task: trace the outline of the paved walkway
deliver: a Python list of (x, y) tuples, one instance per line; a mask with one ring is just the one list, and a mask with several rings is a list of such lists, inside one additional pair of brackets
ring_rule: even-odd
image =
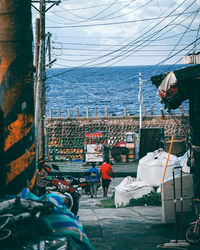
[[(142, 206), (122, 208), (101, 208), (101, 199), (108, 199), (113, 196), (113, 192), (115, 188), (124, 178), (115, 178), (111, 183), (108, 194), (109, 198), (103, 198), (103, 192), (101, 186), (98, 192), (97, 199), (90, 198), (87, 194), (81, 194), (79, 216), (81, 222), (88, 237), (96, 250), (155, 250), (159, 245), (160, 247), (165, 243), (169, 243), (171, 239), (175, 239), (174, 224), (166, 225), (162, 223), (162, 208), (157, 206), (156, 207), (150, 206)], [(192, 250), (200, 248), (195, 246), (173, 249), (188, 249)], [(180, 229), (179, 231), (179, 240), (180, 238)]]
[[(162, 223), (162, 207), (143, 206), (141, 207), (117, 208), (101, 208), (101, 200), (108, 198), (103, 198), (103, 192), (101, 186), (98, 191), (97, 199), (91, 199), (87, 194), (82, 194), (80, 201), (79, 217), (81, 222), (88, 237), (96, 250), (152, 250), (157, 249), (158, 246), (162, 247), (164, 243), (169, 243), (171, 239), (175, 239), (175, 235), (174, 224), (169, 224), (167, 225)], [(113, 196), (114, 188), (127, 176), (136, 177), (137, 172), (138, 162), (133, 162), (129, 163), (113, 164), (113, 168), (115, 173), (118, 178), (113, 179), (109, 188), (108, 199)], [(70, 174), (77, 177), (90, 168), (90, 166), (82, 163), (71, 163), (55, 162), (60, 168), (63, 173)], [(183, 249), (194, 250), (199, 249), (199, 246), (188, 246), (190, 247), (174, 248), (172, 249)], [(178, 239), (182, 238), (178, 229)], [(186, 229), (189, 224), (185, 224), (185, 229)]]

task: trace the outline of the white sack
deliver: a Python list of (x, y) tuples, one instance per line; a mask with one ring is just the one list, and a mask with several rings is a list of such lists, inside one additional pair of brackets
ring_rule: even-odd
[[(153, 152), (147, 153), (148, 154), (141, 159), (140, 159), (137, 171), (137, 180), (149, 184), (150, 186), (157, 187), (161, 184), (168, 155), (169, 154), (162, 150), (164, 149), (160, 149)], [(172, 176), (172, 172), (174, 167), (180, 166), (179, 158), (174, 155), (170, 154), (166, 172), (165, 175), (165, 179), (167, 179), (171, 177)]]
[(115, 206), (118, 207), (125, 206), (129, 203), (130, 199), (135, 198), (139, 198), (151, 192), (152, 191), (154, 191), (154, 189), (150, 186), (149, 185), (139, 181), (135, 181), (132, 177), (128, 176), (119, 184), (119, 185), (115, 187)]

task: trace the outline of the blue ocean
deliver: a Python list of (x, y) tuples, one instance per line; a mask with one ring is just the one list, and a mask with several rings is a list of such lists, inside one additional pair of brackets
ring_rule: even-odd
[[(51, 108), (53, 117), (58, 116), (58, 110), (60, 107), (61, 113), (61, 117), (68, 117), (68, 108), (70, 108), (70, 117), (76, 117), (76, 108), (79, 108), (79, 117), (86, 117), (86, 109), (89, 108), (89, 116), (95, 116), (95, 107), (97, 107), (98, 112), (98, 116), (105, 116), (105, 106), (108, 110), (108, 115), (117, 116), (122, 116), (124, 111), (125, 106), (127, 110), (127, 115), (139, 115), (139, 109), (138, 95), (139, 89), (139, 73), (141, 73), (142, 81), (143, 107), (146, 107), (146, 115), (150, 115), (151, 105), (153, 106), (153, 112), (157, 115), (161, 114), (161, 109), (164, 109), (164, 105), (160, 103), (160, 99), (157, 94), (157, 90), (150, 80), (151, 76), (158, 75), (165, 72), (184, 67), (184, 65), (179, 65), (173, 66), (166, 65), (162, 66), (125, 66), (121, 67), (93, 68), (56, 68), (47, 69), (46, 96), (46, 115), (49, 116), (49, 109)], [(183, 104), (185, 113), (188, 113), (188, 103), (187, 101)], [(181, 114), (181, 107), (172, 112)], [(163, 111), (167, 114), (167, 111)]]

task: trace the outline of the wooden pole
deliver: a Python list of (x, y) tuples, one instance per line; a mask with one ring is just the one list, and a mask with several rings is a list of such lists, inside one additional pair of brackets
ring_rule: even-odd
[(68, 108), (68, 118), (70, 118), (70, 108)]
[(184, 108), (182, 104), (181, 109), (181, 115), (184, 116)]
[(98, 110), (96, 106), (95, 108), (95, 117), (99, 116), (98, 115)]
[(79, 117), (79, 108), (77, 106), (76, 111), (77, 117)]
[(107, 119), (108, 115), (108, 109), (109, 108), (105, 107), (105, 116)]
[(59, 106), (58, 111), (58, 116), (60, 119), (61, 115), (61, 110)]
[(127, 115), (127, 110), (125, 106), (124, 108), (124, 117), (128, 116)]
[(151, 115), (153, 115), (153, 106), (151, 104)]
[(143, 115), (145, 118), (146, 114), (146, 107), (144, 105), (143, 110)]
[(174, 138), (174, 135), (172, 135), (172, 137), (169, 150), (167, 159), (165, 167), (163, 176), (162, 181), (163, 184), (164, 180), (166, 172), (169, 159), (171, 152), (172, 147)]
[(34, 100), (37, 97), (35, 97), (36, 95), (36, 88), (37, 82), (38, 72), (38, 68), (39, 52), (39, 46), (40, 36), (39, 32), (40, 24), (40, 19), (38, 18), (36, 18), (35, 27), (36, 25), (35, 30), (35, 63), (34, 61), (35, 65), (34, 64), (35, 68), (35, 76), (34, 91), (34, 98), (35, 96)]
[(86, 111), (86, 117), (89, 118), (89, 110), (87, 106)]
[(44, 129), (44, 125), (46, 106), (46, 102), (45, 85), (46, 87), (45, 80), (45, 67), (46, 63), (45, 54), (45, 17), (46, 5), (45, 0), (40, 0), (40, 36), (41, 52), (41, 56), (40, 60), (41, 66), (40, 64), (41, 84), (41, 104), (40, 109), (41, 107), (40, 118), (39, 138), (39, 156), (45, 157), (45, 146)]
[(31, 0), (22, 1), (16, 0), (9, 1), (7, 0), (0, 0), (0, 7), (1, 12), (0, 17), (0, 22), (1, 26), (0, 31), (0, 100), (0, 106), (3, 112), (4, 129), (5, 133), (4, 154), (4, 166), (6, 175), (2, 178), (1, 193), (4, 191), (9, 194), (17, 194), (23, 189), (32, 178), (35, 171), (35, 148), (34, 125), (34, 110), (33, 65), (32, 44), (33, 38), (32, 34), (31, 13)]

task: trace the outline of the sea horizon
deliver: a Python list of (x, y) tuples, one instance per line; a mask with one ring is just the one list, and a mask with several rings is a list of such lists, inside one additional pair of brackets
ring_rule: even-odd
[[(61, 112), (61, 117), (68, 117), (68, 109), (70, 109), (70, 117), (77, 117), (76, 110), (79, 107), (79, 117), (86, 117), (86, 109), (88, 109), (90, 117), (95, 116), (95, 108), (98, 108), (98, 116), (105, 116), (105, 108), (108, 108), (108, 116), (123, 116), (124, 112), (124, 107), (126, 107), (127, 115), (139, 115), (139, 109), (138, 95), (139, 91), (139, 73), (141, 73), (142, 79), (143, 106), (146, 110), (146, 114), (150, 115), (152, 105), (155, 116), (161, 113), (162, 108), (167, 115), (167, 110), (164, 110), (164, 105), (160, 103), (160, 99), (157, 94), (157, 90), (150, 80), (151, 76), (159, 74), (184, 67), (186, 66), (181, 64), (175, 66), (171, 65), (156, 66), (152, 65), (132, 66), (121, 66), (82, 68), (55, 68), (47, 69), (46, 94), (46, 116), (49, 117), (49, 109), (52, 109), (52, 116), (54, 117), (58, 116), (58, 108)], [(188, 113), (188, 103), (186, 100), (183, 104), (185, 114)], [(181, 108), (176, 109), (172, 113), (181, 113)]]

